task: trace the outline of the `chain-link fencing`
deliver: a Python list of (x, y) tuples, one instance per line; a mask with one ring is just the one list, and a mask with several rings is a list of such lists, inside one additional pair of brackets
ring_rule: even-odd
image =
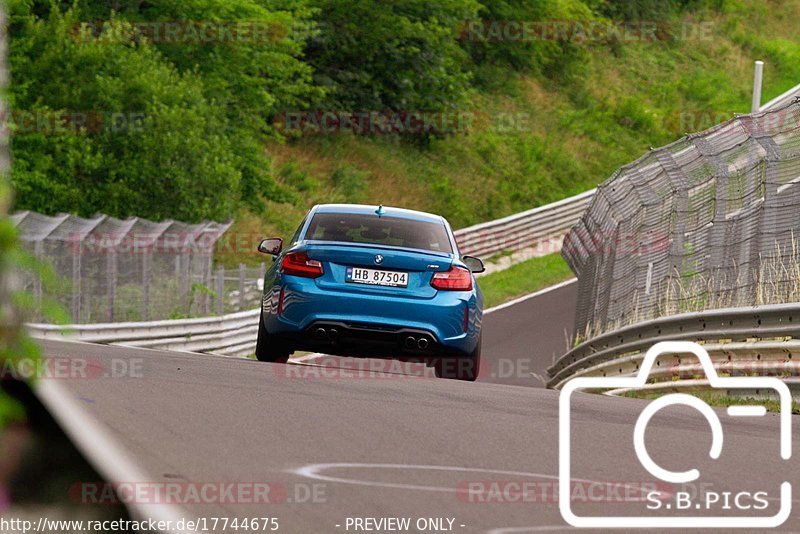
[(599, 187), (587, 211), (566, 237), (561, 252), (579, 279), (576, 331), (584, 339), (631, 323), (680, 312), (800, 301), (800, 104), (795, 100), (769, 111), (737, 117), (706, 131), (687, 136), (663, 148), (655, 149), (633, 163), (621, 168)]
[[(265, 267), (213, 268), (214, 246), (231, 224), (210, 223), (190, 224), (172, 221), (154, 222), (139, 218), (119, 219), (102, 215), (87, 219), (69, 215), (47, 216), (27, 211), (13, 214), (12, 221), (17, 227), (22, 245), (36, 257), (51, 265), (61, 286), (56, 294), (48, 293), (47, 297), (54, 299), (70, 314), (73, 324), (173, 319), (229, 313), (258, 307), (260, 287)], [(34, 303), (41, 303), (43, 297), (40, 278), (32, 277), (26, 281), (26, 290), (33, 295)]]

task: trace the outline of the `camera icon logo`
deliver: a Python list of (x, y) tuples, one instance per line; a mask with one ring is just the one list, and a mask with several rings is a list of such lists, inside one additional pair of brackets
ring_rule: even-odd
[[(585, 389), (643, 388), (657, 357), (663, 354), (691, 353), (697, 356), (711, 388), (774, 390), (780, 401), (780, 455), (783, 460), (789, 460), (792, 454), (791, 433), (791, 417), (792, 397), (787, 385), (779, 379), (771, 377), (719, 377), (708, 353), (701, 345), (691, 342), (659, 342), (648, 350), (636, 377), (577, 377), (567, 382), (559, 394), (559, 506), (562, 517), (572, 526), (590, 528), (768, 528), (779, 526), (787, 520), (791, 512), (792, 498), (791, 483), (783, 481), (780, 486), (780, 507), (776, 515), (764, 517), (720, 516), (677, 517), (661, 516), (577, 516), (572, 509), (570, 491), (571, 481), (571, 466), (570, 403), (573, 392)], [(678, 472), (666, 470), (653, 461), (645, 446), (645, 431), (651, 418), (662, 409), (674, 405), (683, 405), (696, 409), (707, 421), (713, 434), (709, 457), (715, 460), (720, 457), (723, 447), (723, 429), (717, 413), (701, 399), (687, 394), (677, 393), (664, 395), (649, 403), (639, 416), (634, 427), (633, 437), (634, 449), (641, 465), (653, 476), (663, 481), (676, 484), (693, 482), (701, 476), (697, 469)], [(729, 406), (727, 415), (747, 417), (765, 415), (766, 409), (762, 406)]]

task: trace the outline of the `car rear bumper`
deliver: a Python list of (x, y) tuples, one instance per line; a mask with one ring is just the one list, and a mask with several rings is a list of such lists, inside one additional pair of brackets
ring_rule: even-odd
[[(298, 349), (334, 353), (387, 355), (412, 358), (444, 354), (469, 354), (477, 346), (481, 317), (481, 310), (475, 294), (471, 292), (438, 292), (435, 297), (426, 299), (319, 289), (313, 280), (294, 277), (284, 277), (285, 283), (279, 286), (283, 291), (283, 303), (279, 315), (277, 301), (279, 295), (264, 299), (264, 323), (271, 335), (278, 335), (289, 340)], [(468, 325), (465, 333), (465, 310), (468, 310)]]
[(409, 360), (423, 360), (427, 357), (460, 352), (441, 345), (430, 332), (418, 329), (398, 327), (382, 327), (375, 325), (330, 321), (315, 321), (302, 331), (285, 333), (284, 336), (298, 349), (333, 354), (338, 354), (367, 357), (371, 356), (390, 357)]

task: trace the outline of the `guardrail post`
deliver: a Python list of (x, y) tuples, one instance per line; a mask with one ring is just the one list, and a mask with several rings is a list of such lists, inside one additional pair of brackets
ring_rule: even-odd
[(220, 266), (217, 270), (216, 278), (217, 308), (217, 315), (221, 316), (224, 315), (224, 286), (225, 272), (224, 268)]
[(245, 289), (246, 267), (244, 264), (240, 264), (239, 267), (239, 311), (245, 310)]

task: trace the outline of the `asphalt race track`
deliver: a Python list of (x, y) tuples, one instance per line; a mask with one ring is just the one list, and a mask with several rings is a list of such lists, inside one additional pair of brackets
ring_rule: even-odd
[[(573, 284), (491, 313), (485, 320), (484, 356), (494, 370), (500, 361), (529, 360), (524, 372), (491, 376), (472, 384), (394, 372), (361, 373), (335, 367), (336, 359), (322, 365), (272, 364), (202, 355), (48, 341), (43, 343), (47, 356), (88, 361), (88, 378), (61, 381), (73, 398), (102, 425), (153, 483), (179, 482), (191, 485), (228, 482), (269, 484), (269, 503), (222, 502), (180, 503), (177, 515), (190, 519), (277, 517), (282, 533), (388, 532), (392, 529), (363, 528), (366, 518), (408, 518), (412, 527), (405, 532), (537, 532), (567, 529), (554, 495), (558, 473), (558, 392), (530, 386), (542, 385), (530, 372), (540, 373), (565, 346), (563, 324), (571, 324), (575, 298)], [(800, 483), (799, 461), (779, 459), (779, 427), (777, 415), (733, 419), (718, 409), (724, 430), (725, 449), (719, 460), (709, 460), (710, 431), (700, 414), (672, 407), (654, 417), (645, 436), (650, 455), (663, 467), (677, 471), (697, 467), (704, 476), (694, 490), (736, 494), (746, 488), (769, 492), (767, 515), (776, 513), (780, 482)], [(653, 483), (653, 477), (636, 461), (632, 445), (633, 425), (646, 401), (577, 394), (572, 405), (572, 439), (573, 501), (576, 514), (642, 515), (642, 485)], [(797, 511), (778, 531), (800, 530)], [(634, 488), (634, 497), (619, 498), (619, 487)], [(797, 423), (791, 434), (798, 441)], [(522, 498), (519, 487), (530, 488)]]
[(577, 295), (577, 283), (573, 282), (554, 290), (541, 293), (536, 297), (521, 301), (511, 306), (499, 308), (484, 316), (483, 331), (482, 370), (479, 380), (490, 382), (529, 386), (544, 387), (543, 383), (537, 376), (546, 377), (546, 370), (557, 357), (567, 352), (573, 328)]

